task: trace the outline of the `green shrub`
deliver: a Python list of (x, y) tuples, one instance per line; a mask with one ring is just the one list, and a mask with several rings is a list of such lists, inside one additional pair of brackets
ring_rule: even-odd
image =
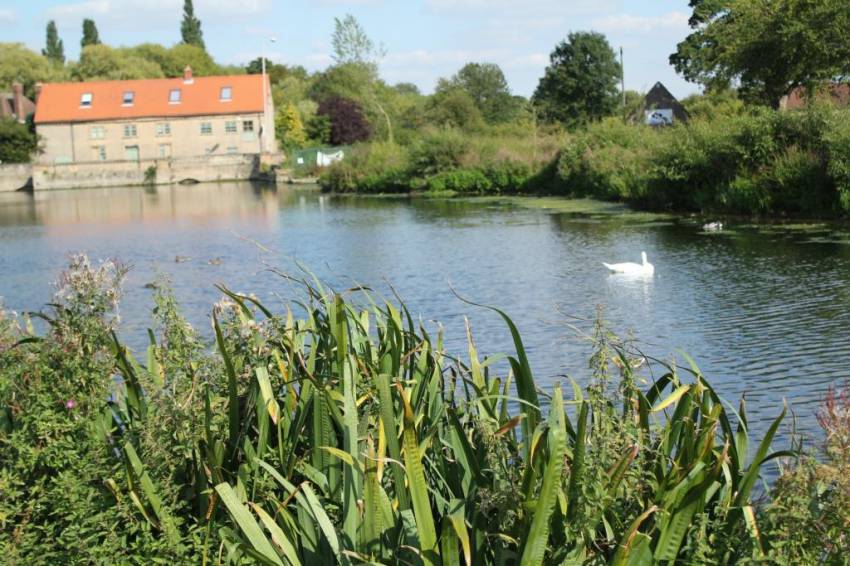
[(428, 191), (440, 193), (444, 193), (451, 192), (469, 194), (487, 194), (493, 192), (498, 192), (498, 188), (493, 183), (484, 173), (476, 169), (458, 169), (456, 170), (446, 171), (430, 177), (426, 181), (426, 187)]
[(448, 129), (429, 132), (423, 135), (422, 139), (411, 147), (411, 172), (413, 176), (426, 177), (461, 167), (465, 157), (471, 146), (470, 141), (467, 135), (458, 130)]
[(30, 131), (26, 124), (22, 124), (11, 118), (0, 118), (0, 163), (27, 163), (38, 150), (38, 137)]

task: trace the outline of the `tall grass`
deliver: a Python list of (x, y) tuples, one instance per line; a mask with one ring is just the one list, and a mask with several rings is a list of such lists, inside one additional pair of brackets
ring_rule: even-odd
[[(156, 325), (142, 364), (115, 335), (100, 350), (83, 354), (113, 360), (110, 372), (80, 375), (85, 384), (97, 379), (114, 390), (106, 402), (89, 395), (84, 413), (61, 407), (49, 413), (23, 413), (15, 403), (30, 386), (9, 370), (20, 355), (32, 361), (55, 338), (4, 325), (0, 389), (4, 406), (0, 438), (5, 446), (20, 447), (33, 427), (49, 418), (67, 422), (108, 450), (87, 444), (73, 461), (52, 463), (66, 485), (83, 462), (89, 475), (99, 468), (101, 481), (85, 480), (98, 497), (72, 500), (76, 518), (97, 500), (100, 527), (91, 526), (81, 556), (105, 558), (94, 551), (104, 544), (113, 560), (285, 564), (543, 564), (743, 563), (780, 557), (792, 536), (787, 519), (803, 507), (780, 499), (767, 510), (754, 502), (754, 490), (765, 465), (796, 454), (770, 449), (786, 410), (781, 409), (762, 440), (750, 437), (744, 402), (735, 410), (723, 402), (692, 362), (686, 370), (670, 364), (656, 380), (641, 375), (625, 347), (600, 329), (589, 384), (564, 383), (541, 389), (536, 382), (519, 330), (506, 313), (497, 310), (514, 342), (507, 356), (481, 354), (469, 327), (463, 360), (447, 355), (441, 332), (430, 334), (400, 302), (379, 300), (363, 289), (336, 292), (310, 279), (302, 282), (305, 298), (276, 313), (253, 297), (221, 289), (224, 299), (213, 308), (213, 351), (182, 318), (164, 284), (157, 293)], [(40, 519), (40, 531), (27, 523), (41, 494), (23, 489), (0, 504), (15, 527), (0, 538), (15, 563), (30, 560), (40, 548), (60, 552), (46, 532), (70, 520), (61, 504)], [(17, 447), (1, 470), (6, 485), (28, 485), (17, 461), (30, 453)], [(841, 529), (836, 504), (825, 514), (808, 516), (811, 524)], [(846, 418), (835, 408), (825, 418), (834, 429)], [(799, 555), (816, 555), (820, 542), (810, 538)], [(51, 360), (60, 381), (65, 359)], [(828, 550), (840, 553), (847, 541), (839, 538)], [(23, 338), (13, 347), (8, 337), (16, 333)]]

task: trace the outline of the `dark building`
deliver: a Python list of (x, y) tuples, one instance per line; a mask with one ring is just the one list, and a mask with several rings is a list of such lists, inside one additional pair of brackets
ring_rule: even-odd
[(646, 95), (643, 103), (639, 112), (632, 116), (632, 120), (636, 122), (639, 120), (648, 125), (655, 126), (662, 126), (671, 125), (677, 122), (687, 122), (688, 118), (688, 114), (684, 107), (669, 91), (661, 82), (657, 82)]
[(12, 92), (0, 92), (0, 118), (11, 118), (16, 120), (21, 123), (25, 122), (27, 117), (35, 112), (36, 107), (34, 103), (23, 95), (23, 86), (17, 82), (12, 84)]

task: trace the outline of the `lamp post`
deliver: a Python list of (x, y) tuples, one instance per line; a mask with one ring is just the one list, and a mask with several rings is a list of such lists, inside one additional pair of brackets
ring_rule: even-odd
[(265, 39), (262, 43), (261, 65), (262, 85), (263, 120), (263, 122), (261, 129), (261, 152), (265, 154), (268, 150), (268, 145), (266, 141), (267, 135), (268, 118), (267, 114), (268, 98), (266, 83), (266, 45), (267, 41), (271, 43), (276, 43), (276, 38), (272, 36)]

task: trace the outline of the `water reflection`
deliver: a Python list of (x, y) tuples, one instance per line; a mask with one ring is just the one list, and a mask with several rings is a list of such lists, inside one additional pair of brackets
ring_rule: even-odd
[[(499, 317), (457, 301), (449, 287), (474, 300), (506, 308), (520, 326), (535, 373), (543, 386), (567, 376), (586, 379), (589, 346), (571, 327), (590, 333), (599, 305), (605, 320), (621, 335), (633, 332), (648, 355), (666, 359), (679, 348), (694, 356), (723, 396), (732, 399), (746, 393), (757, 433), (778, 410), (784, 397), (793, 402), (803, 432), (815, 431), (814, 407), (827, 385), (847, 377), (850, 340), (850, 249), (834, 226), (798, 230), (732, 225), (721, 233), (705, 234), (697, 221), (639, 214), (557, 213), (481, 201), (353, 197), (243, 183), (149, 188), (86, 190), (34, 194), (0, 194), (0, 294), (14, 310), (36, 309), (50, 298), (50, 286), (70, 251), (84, 250), (96, 258), (117, 257), (133, 264), (123, 308), (125, 339), (143, 345), (151, 292), (143, 287), (161, 272), (168, 273), (192, 323), (207, 330), (209, 306), (219, 298), (213, 283), (224, 283), (237, 290), (252, 292), (275, 308), (295, 293), (284, 281), (264, 271), (271, 264), (293, 272), (297, 260), (342, 289), (357, 281), (390, 296), (390, 281), (414, 311), (444, 324), (450, 352), (462, 355), (465, 350), (464, 317), (471, 317), (478, 344), (488, 351), (510, 351), (512, 344)], [(645, 249), (656, 269), (655, 277), (638, 279), (608, 274), (601, 259), (637, 257)], [(191, 259), (175, 264), (177, 255)]]

